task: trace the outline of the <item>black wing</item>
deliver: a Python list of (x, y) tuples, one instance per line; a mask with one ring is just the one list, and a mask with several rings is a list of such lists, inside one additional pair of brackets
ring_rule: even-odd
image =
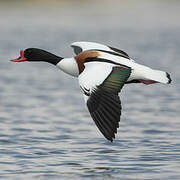
[(92, 117), (95, 123), (101, 132), (106, 138), (112, 142), (115, 137), (115, 133), (117, 133), (117, 129), (119, 126), (121, 111), (121, 102), (119, 97), (118, 94), (121, 90), (124, 84), (127, 80), (130, 75), (132, 69), (119, 67), (114, 67), (112, 71), (109, 76), (105, 79), (103, 83), (95, 89), (94, 89), (89, 98), (87, 101), (87, 106)]

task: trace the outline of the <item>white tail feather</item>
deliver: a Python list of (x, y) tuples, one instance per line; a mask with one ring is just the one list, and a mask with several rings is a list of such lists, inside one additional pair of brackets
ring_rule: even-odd
[(139, 80), (143, 83), (146, 84), (150, 84), (158, 82), (161, 83), (167, 84), (171, 83), (171, 79), (169, 74), (166, 72), (158, 70), (154, 70), (146, 66), (142, 65), (136, 63), (132, 68), (131, 76), (129, 77), (128, 81), (130, 81), (134, 79)]
[(149, 72), (148, 71), (145, 75), (144, 73), (146, 79), (154, 81), (161, 83), (167, 84), (171, 83), (171, 79), (169, 74), (168, 73), (163, 71), (150, 69)]

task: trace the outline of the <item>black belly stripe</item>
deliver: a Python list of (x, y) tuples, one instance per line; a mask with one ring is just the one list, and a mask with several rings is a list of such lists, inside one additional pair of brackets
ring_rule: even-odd
[(90, 58), (86, 58), (84, 62), (84, 63), (93, 62), (103, 62), (110, 63), (116, 65), (122, 66), (127, 68), (131, 68), (130, 67), (119, 63), (117, 63), (113, 61), (102, 58), (94, 58), (88, 57)]
[(99, 51), (107, 53), (118, 56), (131, 60), (130, 59), (128, 56), (114, 52), (103, 50), (98, 49), (94, 49), (92, 50)]
[(133, 79), (133, 80), (125, 82), (125, 84), (136, 83), (141, 83), (140, 80), (136, 79)]

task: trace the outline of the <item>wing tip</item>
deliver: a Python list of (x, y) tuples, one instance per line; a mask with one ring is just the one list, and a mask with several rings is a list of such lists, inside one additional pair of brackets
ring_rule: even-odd
[(109, 140), (112, 144), (115, 138), (112, 138)]

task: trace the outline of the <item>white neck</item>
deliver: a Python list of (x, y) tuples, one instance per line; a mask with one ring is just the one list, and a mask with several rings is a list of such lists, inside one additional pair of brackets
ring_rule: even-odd
[(79, 70), (78, 65), (75, 59), (73, 58), (65, 58), (61, 60), (56, 66), (62, 70), (64, 72), (70, 75), (77, 77), (79, 74)]

